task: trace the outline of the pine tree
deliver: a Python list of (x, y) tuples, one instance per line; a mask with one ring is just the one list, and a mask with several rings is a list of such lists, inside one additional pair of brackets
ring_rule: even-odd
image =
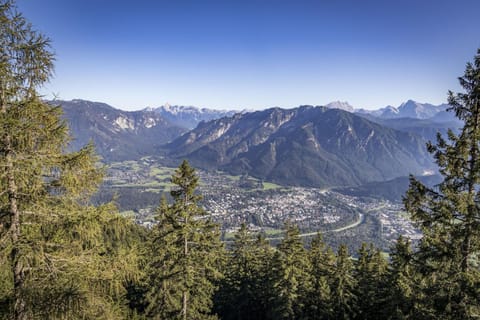
[(354, 292), (355, 285), (356, 285), (353, 273), (354, 268), (353, 263), (348, 253), (347, 247), (344, 245), (340, 245), (336, 258), (335, 271), (330, 284), (332, 295), (332, 304), (334, 316), (333, 319), (352, 319), (355, 317), (356, 305), (356, 296)]
[(413, 254), (410, 241), (404, 237), (400, 236), (392, 249), (390, 254), (391, 260), (389, 266), (387, 290), (388, 288), (388, 300), (387, 313), (389, 319), (406, 319), (414, 315), (414, 302), (418, 284), (416, 280), (417, 277), (412, 264)]
[(253, 288), (255, 299), (255, 305), (253, 315), (251, 320), (259, 319), (257, 320), (268, 319), (271, 315), (272, 307), (271, 305), (274, 300), (274, 280), (275, 278), (273, 264), (274, 250), (266, 238), (265, 234), (262, 232), (258, 234), (254, 244), (254, 256), (255, 274)]
[(429, 142), (427, 148), (434, 157), (444, 180), (435, 188), (428, 188), (413, 178), (404, 201), (406, 208), (423, 233), (416, 256), (418, 270), (423, 276), (424, 287), (422, 291), (425, 298), (421, 300), (420, 307), (425, 317), (441, 316), (447, 318), (468, 319), (480, 316), (480, 271), (478, 263), (478, 255), (480, 251), (480, 111), (480, 51), (479, 49), (473, 63), (468, 63), (464, 75), (458, 79), (465, 92), (455, 94), (450, 91), (448, 100), (451, 109), (460, 120), (465, 122), (460, 134), (456, 135), (450, 130), (448, 134), (448, 141), (438, 134), (436, 146)]
[(171, 192), (174, 203), (169, 205), (164, 198), (160, 205), (157, 218), (158, 222), (153, 233), (151, 248), (152, 256), (150, 266), (151, 289), (148, 295), (149, 305), (147, 312), (156, 319), (207, 319), (216, 318), (211, 314), (212, 304), (212, 299), (215, 289), (214, 281), (221, 277), (219, 265), (223, 255), (223, 246), (220, 241), (218, 226), (210, 221), (198, 203), (201, 198), (195, 191), (198, 184), (198, 177), (187, 161), (183, 161), (173, 175), (171, 180), (174, 185)]
[(357, 297), (357, 318), (364, 319), (384, 319), (386, 314), (383, 314), (387, 293), (386, 289), (387, 279), (387, 261), (382, 257), (381, 252), (372, 245), (368, 246), (364, 242), (359, 250), (358, 259), (355, 264), (355, 268), (356, 288), (355, 293)]
[(246, 225), (242, 224), (240, 228), (235, 235), (234, 241), (229, 251), (229, 255), (224, 274), (225, 276), (215, 302), (221, 319), (262, 319), (259, 315), (263, 312), (259, 306), (259, 302), (264, 300), (260, 290), (257, 290), (257, 284), (263, 276), (260, 261), (268, 258), (268, 256), (260, 256), (256, 254), (258, 249), (257, 244), (251, 233)]
[(306, 311), (306, 296), (311, 284), (311, 267), (297, 226), (287, 222), (285, 228), (285, 234), (284, 238), (278, 247), (274, 260), (275, 279), (274, 282), (274, 292), (276, 296), (276, 301), (274, 305), (274, 312), (273, 314), (276, 319), (299, 319), (303, 317)]
[(320, 232), (312, 240), (308, 254), (312, 269), (312, 283), (311, 290), (308, 294), (308, 319), (327, 319), (332, 318), (333, 314), (332, 307), (332, 300), (330, 284), (333, 276), (336, 259), (335, 255), (331, 249), (327, 247)]

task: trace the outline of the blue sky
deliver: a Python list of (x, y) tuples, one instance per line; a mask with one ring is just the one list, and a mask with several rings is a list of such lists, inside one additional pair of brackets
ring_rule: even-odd
[(471, 60), (480, 44), (480, 1), (476, 0), (327, 0), (219, 0), (124, 1), (120, 0), (17, 0), (18, 8), (34, 26), (50, 38), (57, 58), (55, 76), (42, 91), (49, 99), (54, 93), (61, 99), (79, 98), (104, 102), (121, 109), (130, 110), (159, 106), (165, 103), (222, 109), (261, 109), (274, 106), (293, 107), (304, 104), (321, 105), (336, 100), (347, 101), (355, 107), (372, 109), (392, 105), (396, 106), (409, 99), (437, 104), (445, 102), (448, 89), (458, 91), (457, 77), (463, 73), (466, 62)]

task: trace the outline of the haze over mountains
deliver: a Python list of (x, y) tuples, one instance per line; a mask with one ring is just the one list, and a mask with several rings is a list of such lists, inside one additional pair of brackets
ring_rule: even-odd
[(149, 108), (144, 111), (153, 111), (157, 113), (165, 119), (175, 125), (189, 129), (193, 129), (197, 126), (199, 122), (204, 121), (208, 121), (220, 118), (225, 117), (233, 116), (237, 111), (220, 110), (216, 110), (205, 108), (198, 108), (190, 106), (179, 106), (166, 104), (157, 108)]
[(116, 109), (106, 104), (76, 99), (71, 101), (54, 101), (63, 107), (65, 117), (70, 125), (74, 139), (72, 147), (77, 148), (91, 140), (95, 143), (98, 152), (106, 162), (140, 158), (144, 156), (160, 156), (166, 164), (175, 164), (185, 157), (200, 169), (221, 170), (234, 174), (248, 174), (258, 178), (286, 185), (313, 186), (321, 187), (359, 185), (374, 181), (384, 181), (413, 173), (419, 175), (435, 170), (430, 157), (425, 150), (425, 141), (435, 137), (437, 130), (445, 133), (448, 128), (455, 129), (461, 125), (453, 116), (446, 112), (447, 105), (437, 106), (408, 101), (397, 108), (389, 107), (373, 111), (357, 110), (345, 102), (330, 103), (325, 107), (303, 106), (291, 109), (272, 108), (261, 111), (249, 112), (222, 111), (169, 105), (129, 112)]

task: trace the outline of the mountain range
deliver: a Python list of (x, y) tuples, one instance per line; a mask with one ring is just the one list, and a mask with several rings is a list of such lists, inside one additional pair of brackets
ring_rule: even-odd
[(137, 159), (143, 156), (151, 154), (153, 150), (186, 132), (186, 128), (180, 127), (168, 121), (156, 112), (146, 110), (129, 112), (116, 109), (104, 103), (76, 99), (71, 101), (56, 100), (49, 102), (54, 105), (60, 105), (63, 109), (64, 117), (68, 123), (73, 139), (70, 145), (70, 149), (77, 150), (89, 142), (93, 142), (97, 152), (106, 162), (131, 159)]
[(164, 118), (164, 119), (177, 126), (189, 129), (195, 128), (198, 124), (203, 121), (208, 121), (220, 118), (225, 117), (233, 116), (238, 111), (226, 110), (217, 110), (205, 108), (198, 108), (190, 106), (179, 106), (166, 104), (156, 108), (148, 108), (144, 111), (153, 111), (157, 113)]
[(371, 181), (382, 181), (412, 173), (419, 174), (432, 169), (431, 160), (424, 147), (424, 140), (414, 134), (390, 129), (346, 111), (321, 107), (304, 106), (292, 109), (274, 108), (201, 123), (197, 127), (166, 145), (167, 154), (172, 158), (178, 159), (187, 158), (196, 166), (206, 169), (220, 169), (233, 174), (249, 174), (256, 177), (281, 184), (322, 187), (329, 186), (358, 185)]
[[(165, 105), (160, 107), (128, 112), (113, 108), (107, 104), (77, 99), (70, 101), (55, 101), (50, 103), (62, 106), (74, 138), (70, 148), (76, 149), (92, 140), (105, 162), (137, 159), (143, 156), (160, 156), (165, 164), (175, 165), (183, 158), (189, 159), (194, 166), (209, 170), (221, 170), (234, 174), (248, 174), (258, 178), (287, 185), (314, 186), (353, 186), (375, 181), (384, 181), (413, 173), (418, 174), (434, 170), (430, 156), (425, 149), (425, 140), (432, 140), (438, 131), (445, 133), (448, 128), (459, 128), (462, 124), (446, 111), (446, 105), (435, 106), (408, 101), (397, 108), (389, 107), (373, 111), (355, 109), (346, 102), (334, 102), (324, 106), (305, 106), (289, 109), (274, 108), (252, 112), (240, 112)], [(402, 118), (405, 114), (415, 118)]]
[(396, 107), (390, 105), (376, 110), (359, 109), (355, 108), (346, 102), (335, 101), (328, 104), (325, 106), (328, 108), (340, 109), (360, 115), (367, 115), (382, 119), (394, 119), (405, 118), (420, 119), (424, 120), (428, 119), (435, 122), (452, 121), (456, 120), (453, 113), (447, 112), (448, 104), (435, 105), (426, 103), (421, 103), (411, 100), (409, 100)]

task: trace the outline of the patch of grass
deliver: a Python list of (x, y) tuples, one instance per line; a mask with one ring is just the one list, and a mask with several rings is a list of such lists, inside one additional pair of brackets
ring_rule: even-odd
[(267, 190), (278, 189), (282, 187), (282, 186), (272, 183), (268, 182), (263, 182), (263, 190)]
[(171, 177), (174, 172), (175, 169), (174, 168), (164, 167), (151, 167), (150, 170), (150, 175), (152, 176), (168, 178)]
[(217, 174), (224, 177), (225, 178), (229, 180), (235, 181), (239, 181), (241, 176), (240, 175), (236, 176), (230, 175), (224, 172), (220, 171), (216, 172), (216, 174)]
[(281, 236), (284, 232), (284, 230), (280, 229), (265, 229), (264, 231), (268, 238), (269, 237), (274, 237)]

